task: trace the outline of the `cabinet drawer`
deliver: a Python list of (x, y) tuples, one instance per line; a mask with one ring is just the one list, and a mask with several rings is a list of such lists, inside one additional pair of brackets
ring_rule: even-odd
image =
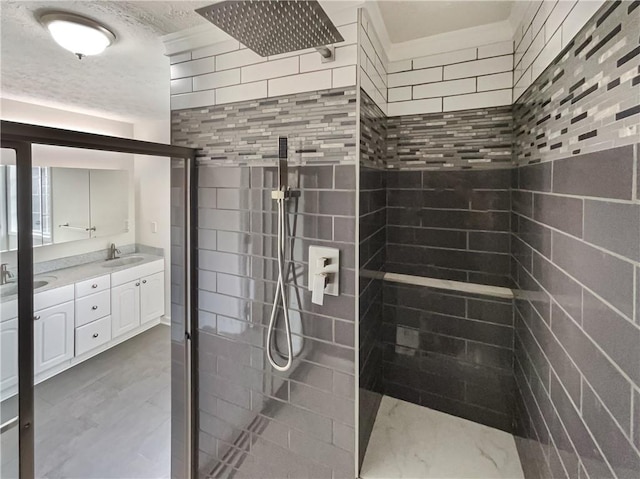
[(78, 327), (84, 325), (93, 321), (111, 314), (110, 308), (111, 306), (111, 291), (107, 290), (75, 300), (75, 326)]
[(75, 286), (75, 290), (76, 298), (82, 297), (102, 291), (110, 289), (111, 283), (109, 274), (99, 277), (76, 283)]
[(79, 356), (111, 340), (111, 317), (108, 316), (92, 322), (83, 326), (76, 328), (75, 333), (75, 355)]

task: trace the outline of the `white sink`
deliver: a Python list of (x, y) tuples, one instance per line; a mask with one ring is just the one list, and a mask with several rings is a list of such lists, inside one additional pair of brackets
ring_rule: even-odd
[[(18, 292), (18, 285), (16, 281), (9, 282), (11, 283), (0, 286), (0, 296), (4, 297), (16, 295)], [(34, 278), (34, 284), (33, 282), (34, 291), (47, 285), (51, 282), (57, 279), (55, 276), (43, 276)]]
[(123, 266), (135, 264), (140, 262), (144, 260), (144, 257), (140, 256), (128, 256), (122, 257), (117, 259), (105, 261), (102, 265), (103, 268), (115, 268)]

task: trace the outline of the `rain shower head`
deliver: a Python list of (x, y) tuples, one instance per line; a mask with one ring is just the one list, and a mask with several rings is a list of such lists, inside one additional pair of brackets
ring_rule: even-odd
[(258, 54), (263, 57), (310, 48), (318, 48), (326, 59), (329, 49), (321, 47), (344, 40), (317, 0), (290, 0), (226, 0), (196, 10), (196, 12)]

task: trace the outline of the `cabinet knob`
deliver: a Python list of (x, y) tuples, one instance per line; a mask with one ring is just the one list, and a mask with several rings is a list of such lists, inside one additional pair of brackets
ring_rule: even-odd
[(92, 284), (91, 288), (92, 287), (94, 289), (98, 287), (98, 284)]
[(93, 338), (96, 338), (100, 335), (98, 333), (94, 333), (93, 336)]
[(140, 286), (140, 282), (138, 282), (134, 285), (139, 286)]
[(98, 306), (94, 306), (96, 305), (92, 306), (92, 310), (97, 310), (98, 308)]
[(142, 283), (145, 284), (147, 283), (147, 280), (143, 280)]
[(38, 315), (37, 315), (32, 318), (36, 321), (41, 319), (42, 318)]

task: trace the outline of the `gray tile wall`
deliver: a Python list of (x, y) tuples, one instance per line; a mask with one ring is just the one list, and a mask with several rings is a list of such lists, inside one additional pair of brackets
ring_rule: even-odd
[(384, 284), (383, 343), (383, 381), (385, 394), (507, 431), (512, 432), (514, 395), (513, 364), (513, 306), (511, 300), (391, 283)]
[[(200, 382), (199, 443), (200, 470), (203, 477), (302, 477), (353, 478), (355, 474), (355, 388), (356, 218), (355, 111), (354, 92), (348, 89), (291, 96), (273, 100), (239, 103), (226, 106), (173, 112), (174, 142), (204, 147), (204, 157), (198, 168), (199, 220), (199, 378)], [(288, 201), (292, 238), (288, 249), (292, 259), (288, 281), (294, 343), (303, 344), (289, 373), (276, 373), (268, 364), (265, 353), (266, 334), (276, 282), (276, 215), (270, 193), (276, 186), (276, 168), (265, 165), (277, 154), (277, 135), (287, 135), (290, 140), (290, 156), (299, 166), (290, 167), (290, 185), (303, 191), (299, 201)], [(337, 297), (326, 297), (324, 306), (313, 305), (307, 286), (308, 246), (313, 245), (337, 247), (341, 255), (341, 294)], [(256, 108), (277, 108), (277, 104), (289, 110), (290, 118), (282, 112), (256, 115)], [(322, 110), (323, 123), (315, 120), (313, 109)], [(276, 342), (286, 354), (286, 346), (276, 338)], [(309, 122), (302, 112), (311, 110)], [(226, 113), (232, 121), (217, 118)], [(243, 166), (220, 166), (231, 163)]]
[(516, 123), (518, 164), (523, 165), (514, 170), (512, 197), (512, 275), (519, 287), (515, 318), (515, 374), (518, 393), (516, 403), (518, 446), (526, 477), (621, 478), (640, 477), (640, 310), (639, 306), (640, 288), (640, 204), (637, 191), (638, 152), (637, 129), (640, 118), (638, 83), (640, 2), (606, 2), (567, 48), (528, 90), (514, 109)]
[(510, 168), (512, 163), (512, 139), (513, 119), (510, 105), (506, 106), (464, 110), (453, 112), (395, 116), (388, 118), (387, 155), (387, 164), (389, 168), (399, 169), (484, 168)]
[(382, 325), (383, 303), (383, 283), (378, 273), (382, 271), (385, 265), (386, 241), (386, 177), (384, 167), (385, 156), (386, 118), (383, 113), (362, 89), (361, 92), (360, 127), (359, 210), (359, 396), (359, 460), (361, 465), (382, 397)]
[(511, 283), (510, 276), (510, 171), (505, 169), (491, 170), (427, 171), (387, 171), (387, 224), (386, 271), (429, 277), (510, 287)]

